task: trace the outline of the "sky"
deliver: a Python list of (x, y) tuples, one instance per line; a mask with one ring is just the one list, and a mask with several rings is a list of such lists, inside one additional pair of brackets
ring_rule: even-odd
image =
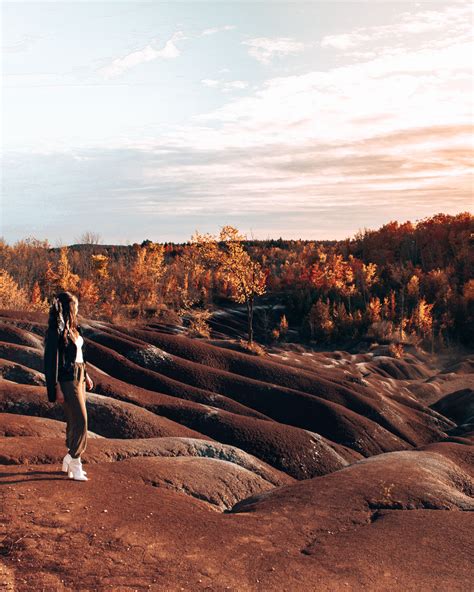
[(217, 234), (223, 225), (233, 225), (250, 238), (343, 239), (365, 228), (376, 228), (390, 221), (418, 220), (439, 212), (451, 214), (473, 209), (472, 149), (473, 145), (473, 8), (471, 2), (301, 1), (111, 1), (99, 2), (2, 2), (1, 203), (0, 233), (8, 243), (30, 237), (49, 240), (52, 245), (72, 244), (87, 231), (99, 234), (103, 243), (128, 244), (145, 240), (186, 242), (195, 231)]

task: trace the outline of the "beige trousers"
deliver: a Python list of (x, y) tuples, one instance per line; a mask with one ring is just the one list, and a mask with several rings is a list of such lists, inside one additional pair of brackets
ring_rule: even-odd
[(60, 386), (64, 396), (64, 400), (63, 407), (67, 423), (66, 432), (66, 445), (72, 458), (77, 458), (85, 451), (87, 444), (87, 433), (88, 425), (86, 405), (85, 362), (76, 362), (74, 369), (74, 380), (60, 381)]

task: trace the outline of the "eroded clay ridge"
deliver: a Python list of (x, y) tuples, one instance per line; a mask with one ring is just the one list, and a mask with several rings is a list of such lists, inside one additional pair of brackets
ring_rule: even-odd
[(65, 426), (61, 406), (47, 402), (42, 363), (46, 315), (0, 310), (0, 456), (2, 519), (0, 590), (348, 590), (466, 589), (471, 566), (469, 554), (473, 523), (473, 376), (470, 356), (438, 358), (413, 350), (400, 359), (391, 358), (382, 346), (365, 353), (317, 352), (292, 344), (270, 348), (265, 356), (249, 355), (238, 348), (239, 316), (217, 315), (211, 340), (187, 338), (180, 327), (154, 321), (132, 326), (82, 319), (94, 386), (94, 393), (88, 393), (89, 442), (83, 459), (91, 479), (83, 483), (71, 482), (59, 469), (64, 452)]

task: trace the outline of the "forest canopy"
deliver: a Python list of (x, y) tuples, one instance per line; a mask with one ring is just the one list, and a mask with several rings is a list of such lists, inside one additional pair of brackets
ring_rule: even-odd
[(196, 234), (186, 243), (159, 243), (148, 240), (130, 245), (103, 245), (97, 240), (69, 246), (53, 247), (45, 240), (29, 237), (10, 245), (0, 238), (0, 308), (47, 311), (50, 297), (59, 290), (70, 290), (78, 294), (82, 313), (97, 318), (151, 317), (171, 312), (193, 311), (203, 319), (203, 313), (228, 300), (248, 304), (261, 297), (284, 304), (287, 312), (275, 326), (269, 329), (268, 339), (282, 339), (290, 326), (301, 340), (332, 343), (369, 336), (392, 341), (417, 340), (433, 348), (470, 343), (472, 333), (474, 290), (472, 246), (473, 234), (473, 216), (467, 212), (452, 216), (440, 214), (415, 222), (390, 222), (379, 229), (362, 231), (352, 238), (340, 241), (294, 240), (248, 240), (231, 226), (224, 226), (218, 237)]

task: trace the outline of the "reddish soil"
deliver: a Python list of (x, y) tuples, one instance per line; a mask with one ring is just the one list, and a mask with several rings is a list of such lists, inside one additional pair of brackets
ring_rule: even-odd
[(241, 317), (216, 315), (212, 339), (191, 339), (181, 334), (182, 328), (155, 322), (128, 327), (86, 319), (82, 320), (95, 392), (86, 394), (90, 435), (83, 461), (90, 480), (73, 482), (59, 469), (65, 451), (65, 426), (62, 406), (48, 402), (42, 371), (42, 340), (46, 326), (46, 315), (0, 310), (0, 470), (2, 519), (0, 525), (0, 591), (29, 591), (282, 591), (468, 591), (473, 581), (472, 531), (474, 526), (473, 365), (467, 356), (446, 361), (414, 350), (395, 360), (382, 348), (364, 352), (316, 352), (293, 343), (273, 348), (263, 357), (241, 352), (234, 338), (242, 333)]

